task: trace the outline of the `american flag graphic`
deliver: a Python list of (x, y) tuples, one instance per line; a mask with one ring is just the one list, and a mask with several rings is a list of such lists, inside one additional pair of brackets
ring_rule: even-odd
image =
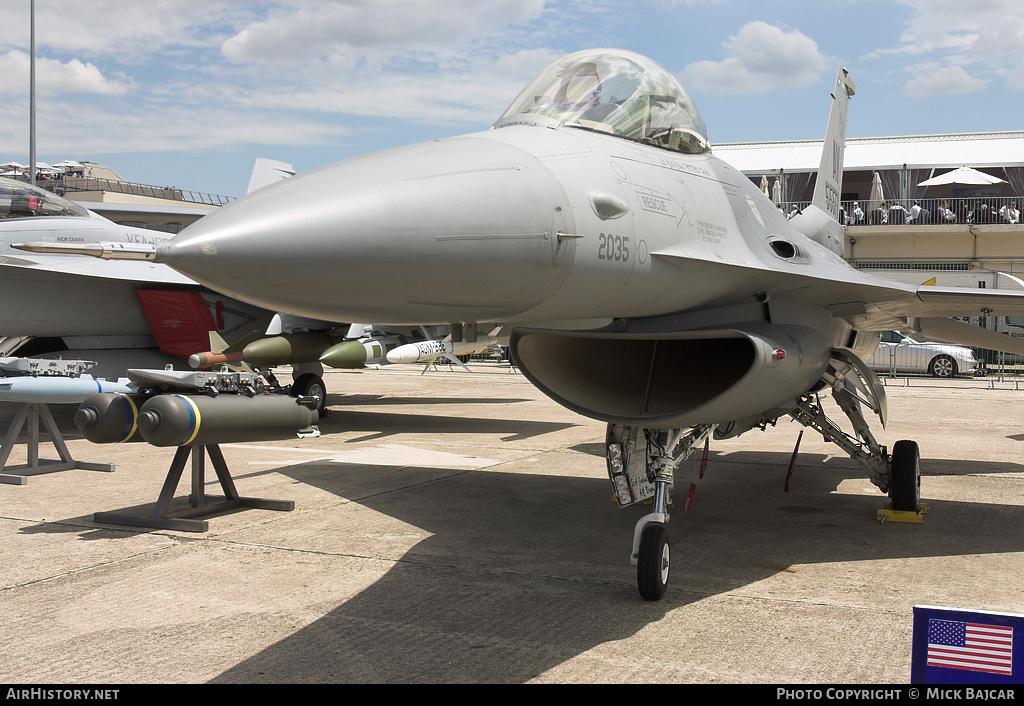
[(1012, 675), (1013, 627), (937, 619), (929, 619), (927, 659), (928, 666), (977, 671), (1008, 675)]

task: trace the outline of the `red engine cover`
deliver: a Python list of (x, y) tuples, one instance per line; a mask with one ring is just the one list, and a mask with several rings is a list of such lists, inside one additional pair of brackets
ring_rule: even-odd
[(185, 359), (194, 353), (210, 350), (209, 332), (215, 329), (215, 323), (208, 304), (196, 290), (171, 290), (139, 289), (138, 295), (151, 329), (161, 351)]

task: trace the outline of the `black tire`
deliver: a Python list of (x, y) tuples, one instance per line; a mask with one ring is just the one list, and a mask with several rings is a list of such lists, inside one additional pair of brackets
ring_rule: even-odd
[(644, 599), (650, 601), (660, 600), (666, 591), (669, 575), (670, 562), (668, 558), (670, 554), (668, 532), (666, 526), (659, 524), (650, 524), (645, 527), (641, 536), (637, 567), (637, 577), (639, 592)]
[(901, 440), (894, 443), (890, 464), (889, 495), (893, 510), (917, 512), (920, 504), (920, 461), (918, 444), (911, 440)]
[(326, 401), (327, 395), (326, 385), (321, 377), (312, 373), (306, 373), (301, 375), (293, 384), (290, 391), (291, 396), (295, 397), (304, 396), (314, 396), (318, 398), (317, 413), (322, 416), (327, 405)]
[(934, 358), (929, 365), (929, 371), (934, 377), (941, 378), (954, 378), (958, 373), (958, 367), (955, 361), (949, 355), (939, 355)]

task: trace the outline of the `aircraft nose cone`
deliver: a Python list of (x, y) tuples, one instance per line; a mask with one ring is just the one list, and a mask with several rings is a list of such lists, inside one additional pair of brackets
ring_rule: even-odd
[(569, 202), (559, 182), (543, 164), (523, 150), (479, 135), (404, 147), (344, 162), (298, 176), (254, 193), (197, 222), (158, 250), (158, 259), (215, 290), (273, 310), (337, 321), (372, 321), (376, 323), (414, 323), (505, 320), (538, 305), (561, 284), (571, 263), (573, 241), (559, 242), (558, 231), (573, 232)]

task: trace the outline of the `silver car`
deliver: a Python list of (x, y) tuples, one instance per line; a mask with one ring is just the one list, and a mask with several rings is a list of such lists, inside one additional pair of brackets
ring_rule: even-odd
[(980, 365), (972, 349), (964, 346), (931, 340), (917, 333), (905, 336), (896, 331), (885, 331), (877, 348), (868, 363), (876, 372), (891, 373), (914, 373), (929, 374), (939, 378), (949, 378), (959, 375), (974, 375), (979, 369)]

